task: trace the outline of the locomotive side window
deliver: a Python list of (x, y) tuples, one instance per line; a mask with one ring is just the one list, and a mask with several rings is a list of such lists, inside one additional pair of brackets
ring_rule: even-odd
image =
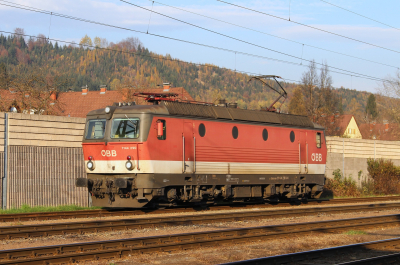
[(164, 120), (157, 120), (157, 139), (162, 140), (166, 140), (166, 121)]
[(263, 140), (266, 141), (267, 141), (268, 137), (268, 133), (267, 129), (264, 129), (262, 133)]
[(290, 141), (293, 143), (295, 140), (295, 135), (294, 131), (291, 131), (290, 134)]
[(316, 144), (317, 148), (321, 148), (321, 133), (318, 133), (317, 131), (316, 136)]
[(115, 118), (117, 119), (113, 119), (112, 123), (111, 134), (111, 138), (129, 138), (133, 139), (139, 137), (139, 119), (137, 118)]
[(238, 129), (235, 125), (232, 129), (232, 135), (234, 139), (237, 139), (238, 137)]
[(104, 138), (105, 127), (106, 123), (106, 119), (95, 119), (93, 120), (89, 120), (87, 124), (86, 133), (85, 139), (100, 139)]
[(199, 131), (199, 135), (202, 137), (204, 137), (206, 132), (206, 129), (204, 124), (202, 122), (199, 126), (198, 131)]

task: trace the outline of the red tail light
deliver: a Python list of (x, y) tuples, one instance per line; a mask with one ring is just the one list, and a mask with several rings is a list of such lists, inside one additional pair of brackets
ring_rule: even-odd
[(92, 156), (88, 156), (88, 160), (90, 161), (94, 158)]
[(127, 160), (131, 160), (131, 156), (129, 154), (127, 157)]

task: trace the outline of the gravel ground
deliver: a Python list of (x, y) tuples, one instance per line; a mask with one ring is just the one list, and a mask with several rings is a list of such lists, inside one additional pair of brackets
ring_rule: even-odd
[[(263, 257), (324, 248), (386, 239), (392, 238), (396, 236), (400, 238), (400, 228), (392, 228), (394, 229), (376, 230), (366, 230), (366, 235), (333, 234), (317, 236), (303, 236), (299, 237), (294, 235), (290, 241), (286, 240), (271, 240), (267, 242), (260, 241), (256, 242), (249, 242), (245, 244), (229, 245), (217, 247), (204, 247), (194, 250), (169, 253), (159, 253), (145, 254), (107, 261), (102, 260), (82, 263), (91, 265), (98, 264), (104, 265), (109, 264), (149, 264), (153, 265), (160, 264), (182, 265), (187, 264), (195, 265), (206, 264), (216, 264)], [(334, 264), (387, 254), (394, 253), (389, 251), (383, 252), (377, 252), (370, 250), (359, 253), (350, 253), (347, 255), (338, 255), (326, 257), (322, 259), (305, 261), (306, 262), (296, 262), (296, 264), (313, 265)]]
[[(320, 208), (341, 206), (362, 205), (370, 205), (374, 203), (359, 202), (361, 203), (355, 203), (349, 204), (349, 203), (330, 205), (324, 204), (314, 205), (310, 205), (304, 204), (293, 206), (283, 206), (276, 205), (269, 208), (241, 208), (224, 210), (206, 211), (193, 212), (173, 213), (166, 213), (154, 214), (148, 213), (144, 215), (120, 216), (101, 217), (87, 218), (63, 219), (54, 220), (32, 221), (24, 221), (4, 222), (0, 222), (0, 227), (7, 226), (46, 224), (56, 223), (79, 222), (86, 221), (107, 220), (130, 219), (136, 219), (158, 217), (178, 216), (187, 215), (197, 215), (219, 213), (227, 213), (249, 211), (258, 211), (256, 210), (265, 211), (273, 211), (291, 209)], [(400, 201), (388, 201), (378, 202), (374, 204), (384, 204), (399, 203)]]
[[(294, 235), (292, 240), (271, 240), (267, 242), (260, 241), (237, 245), (223, 245), (217, 248), (203, 248), (182, 252), (166, 253), (144, 254), (113, 261), (99, 261), (87, 262), (87, 264), (186, 264), (213, 264), (295, 252), (342, 245), (377, 240), (396, 237), (400, 237), (400, 228), (389, 228), (384, 230), (365, 230), (369, 233), (365, 235), (332, 234), (320, 236), (299, 236)], [(399, 214), (400, 210), (379, 210), (365, 213), (359, 212), (336, 214), (322, 214), (315, 216), (296, 217), (275, 219), (267, 219), (220, 223), (214, 223), (206, 225), (190, 225), (161, 228), (156, 228), (110, 232), (78, 234), (72, 234), (61, 236), (55, 236), (24, 239), (4, 240), (0, 242), (0, 250), (75, 243), (94, 241), (176, 234), (183, 233), (218, 230), (223, 229), (288, 224), (349, 218), (377, 216), (395, 214)], [(168, 216), (189, 214), (193, 215), (202, 213), (160, 214), (154, 215), (123, 217), (124, 218), (139, 218), (157, 216)], [(36, 221), (17, 223), (11, 223), (15, 225), (45, 223), (54, 223), (59, 221)], [(62, 220), (62, 222), (69, 221), (89, 220), (87, 219), (76, 219), (72, 220)], [(329, 258), (327, 261), (319, 264), (333, 264)], [(101, 219), (121, 219), (121, 217), (109, 217)], [(211, 213), (230, 212), (224, 210)], [(94, 221), (101, 218), (89, 218)], [(284, 208), (300, 208), (298, 206)]]

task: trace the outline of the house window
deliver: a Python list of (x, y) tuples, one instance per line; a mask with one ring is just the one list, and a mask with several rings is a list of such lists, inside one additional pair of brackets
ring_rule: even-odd
[(317, 148), (321, 148), (321, 133), (317, 132), (316, 135), (316, 144)]

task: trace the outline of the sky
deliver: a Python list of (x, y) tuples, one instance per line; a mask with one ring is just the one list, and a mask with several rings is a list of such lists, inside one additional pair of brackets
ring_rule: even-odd
[[(149, 51), (164, 55), (170, 54), (172, 58), (195, 63), (209, 64), (258, 75), (278, 75), (289, 81), (300, 81), (311, 60), (315, 60), (318, 67), (324, 62), (330, 67), (334, 87), (342, 87), (375, 93), (382, 85), (382, 81), (394, 76), (398, 70), (400, 58), (400, 22), (397, 18), (400, 7), (400, 1), (388, 0), (377, 1), (371, 0), (325, 0), (328, 2), (365, 16), (365, 18), (318, 0), (271, 0), (261, 1), (211, 0), (186, 1), (180, 0), (161, 0), (152, 2), (147, 0), (57, 0), (0, 0), (0, 31), (13, 32), (15, 28), (23, 28), (28, 35), (43, 34), (51, 39), (79, 42), (83, 36), (106, 38), (110, 42), (116, 42), (129, 37), (137, 37)], [(23, 10), (3, 5), (11, 3), (26, 6), (119, 27), (118, 28), (78, 21), (52, 15)], [(359, 77), (362, 75), (380, 79), (374, 80)], [(187, 42), (197, 43), (215, 48), (200, 46)]]

